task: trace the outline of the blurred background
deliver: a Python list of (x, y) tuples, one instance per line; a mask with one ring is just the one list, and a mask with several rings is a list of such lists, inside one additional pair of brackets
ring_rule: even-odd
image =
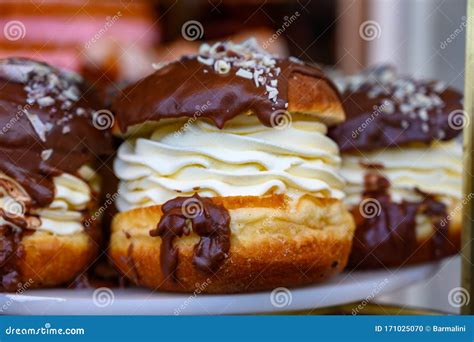
[[(28, 56), (80, 72), (101, 90), (109, 93), (152, 72), (154, 65), (173, 60), (184, 54), (194, 53), (202, 42), (224, 39), (242, 40), (251, 36), (255, 37), (263, 48), (282, 56), (293, 55), (304, 60), (324, 65), (344, 73), (351, 73), (377, 63), (391, 63), (403, 73), (418, 77), (439, 79), (459, 89), (463, 89), (466, 18), (466, 0), (297, 0), (293, 1), (275, 0), (260, 1), (246, 0), (211, 0), (175, 1), (169, 0), (143, 1), (107, 0), (95, 1), (73, 0), (0, 0), (0, 58), (16, 55)], [(377, 298), (376, 302), (394, 303), (457, 312), (448, 303), (448, 292), (460, 283), (460, 262), (458, 257), (443, 262), (439, 273), (431, 279), (394, 294)]]

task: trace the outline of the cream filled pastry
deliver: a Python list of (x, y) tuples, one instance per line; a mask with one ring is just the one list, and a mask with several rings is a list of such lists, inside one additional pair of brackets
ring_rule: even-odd
[(95, 240), (101, 235), (97, 222), (85, 225), (98, 204), (98, 197), (100, 193), (100, 180), (95, 169), (96, 156), (111, 152), (111, 136), (107, 131), (96, 128), (94, 121), (94, 111), (100, 109), (100, 103), (78, 75), (57, 69), (44, 63), (22, 58), (0, 59), (0, 122), (2, 129), (0, 138), (0, 288), (7, 291), (16, 289), (18, 284), (29, 281), (31, 287), (42, 287), (68, 284), (89, 265), (99, 246)]
[(462, 95), (441, 82), (417, 80), (397, 75), (391, 67), (383, 66), (347, 78), (343, 98), (348, 120), (344, 123), (331, 129), (330, 136), (337, 141), (343, 153), (341, 174), (346, 181), (346, 202), (351, 208), (357, 225), (350, 265), (357, 268), (389, 267), (436, 259), (455, 253), (459, 247), (460, 209), (462, 198), (462, 143), (458, 138), (463, 126)]
[(337, 90), (319, 69), (294, 58), (279, 59), (261, 50), (250, 40), (239, 44), (225, 42), (202, 46), (198, 56), (188, 56), (166, 66), (123, 91), (114, 104), (118, 126), (127, 138), (118, 151), (114, 167), (120, 182), (117, 206), (121, 212), (113, 219), (110, 254), (120, 270), (136, 284), (169, 291), (193, 292), (198, 283), (206, 282), (205, 292), (218, 293), (252, 291), (284, 286), (296, 286), (320, 281), (342, 270), (346, 263), (352, 240), (353, 220), (342, 202), (344, 181), (338, 172), (341, 163), (338, 146), (327, 135), (327, 126), (343, 121), (344, 115)]
[(337, 145), (326, 136), (326, 125), (316, 122), (295, 120), (287, 129), (279, 130), (264, 126), (254, 117), (238, 117), (220, 130), (209, 122), (199, 121), (180, 132), (180, 123), (162, 124), (153, 131), (149, 138), (140, 138), (130, 139), (119, 148), (115, 165), (115, 172), (122, 181), (120, 185), (117, 206), (122, 211), (134, 208), (163, 203), (177, 196), (191, 196), (196, 192), (205, 197), (224, 196), (262, 196), (270, 194), (285, 194), (293, 198), (308, 194), (319, 197), (342, 198), (343, 180), (337, 173), (340, 162)]

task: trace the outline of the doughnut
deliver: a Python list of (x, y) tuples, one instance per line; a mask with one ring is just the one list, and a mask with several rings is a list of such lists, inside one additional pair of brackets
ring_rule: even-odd
[(198, 55), (185, 57), (166, 65), (149, 76), (123, 90), (111, 106), (117, 118), (115, 131), (126, 139), (119, 148), (114, 165), (115, 173), (120, 181), (116, 204), (119, 212), (112, 221), (109, 255), (121, 272), (135, 284), (156, 290), (178, 292), (235, 293), (305, 285), (320, 282), (341, 271), (346, 265), (352, 242), (354, 222), (342, 199), (344, 182), (338, 173), (340, 159), (338, 147), (327, 135), (327, 127), (342, 122), (345, 117), (338, 91), (319, 69), (295, 58), (279, 59), (260, 49), (252, 39), (237, 44), (230, 41), (201, 45)]
[(399, 75), (392, 66), (381, 65), (347, 77), (344, 81), (342, 95), (347, 121), (329, 129), (329, 136), (338, 143), (342, 153), (341, 173), (346, 181), (345, 201), (350, 208), (356, 223), (356, 229), (349, 266), (356, 269), (394, 267), (436, 260), (457, 253), (459, 249), (463, 199), (462, 192), (462, 146), (461, 135), (463, 123), (462, 94), (440, 81), (421, 80)]
[(97, 156), (112, 153), (111, 135), (109, 131), (95, 123), (95, 111), (101, 109), (100, 102), (94, 97), (92, 89), (87, 87), (79, 75), (53, 67), (44, 63), (24, 58), (0, 59), (0, 125), (2, 132), (0, 140), (0, 288), (4, 291), (15, 291), (20, 284), (28, 283), (29, 288), (51, 287), (66, 284), (87, 268), (98, 251), (98, 242), (101, 236), (100, 221), (94, 214), (100, 194), (100, 178), (96, 170)]

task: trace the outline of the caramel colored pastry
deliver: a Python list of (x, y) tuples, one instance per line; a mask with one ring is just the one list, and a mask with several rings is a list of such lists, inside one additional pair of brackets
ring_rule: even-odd
[(100, 180), (95, 170), (96, 156), (111, 153), (110, 134), (94, 123), (94, 110), (100, 109), (100, 104), (78, 75), (57, 69), (46, 64), (27, 59), (12, 58), (0, 60), (0, 125), (2, 132), (0, 140), (0, 288), (5, 291), (15, 290), (19, 284), (28, 282), (30, 287), (40, 287), (61, 285), (72, 280), (87, 267), (97, 251), (97, 240), (100, 236), (99, 223), (92, 215), (98, 205), (97, 200), (100, 190)]
[(398, 267), (403, 265), (439, 259), (458, 252), (463, 199), (462, 194), (462, 144), (459, 139), (463, 124), (462, 94), (440, 82), (417, 80), (397, 75), (391, 67), (381, 66), (347, 78), (342, 96), (347, 117), (346, 122), (331, 129), (329, 134), (340, 146), (343, 159), (341, 172), (346, 181), (346, 202), (351, 208), (357, 226), (349, 265), (354, 268)]
[(37, 59), (78, 72), (96, 86), (106, 86), (114, 82), (135, 81), (152, 71), (151, 64), (154, 59), (152, 49), (161, 39), (160, 23), (157, 23), (153, 3), (145, 0), (58, 1), (54, 0), (31, 1), (27, 0), (1, 0), (0, 5), (0, 25), (3, 34), (0, 43), (0, 57), (21, 56)]
[(352, 218), (342, 201), (343, 180), (338, 174), (340, 159), (337, 145), (327, 137), (327, 125), (344, 121), (344, 115), (337, 90), (321, 71), (296, 59), (278, 59), (261, 50), (251, 40), (238, 44), (228, 42), (202, 46), (198, 56), (190, 56), (165, 66), (153, 74), (124, 90), (113, 105), (119, 127), (128, 139), (120, 146), (115, 163), (115, 172), (120, 181), (117, 205), (120, 212), (113, 220), (110, 250), (110, 256), (122, 272), (136, 284), (168, 291), (193, 292), (199, 285), (202, 292), (215, 293), (243, 292), (315, 283), (341, 271), (345, 267), (350, 249), (354, 227)]

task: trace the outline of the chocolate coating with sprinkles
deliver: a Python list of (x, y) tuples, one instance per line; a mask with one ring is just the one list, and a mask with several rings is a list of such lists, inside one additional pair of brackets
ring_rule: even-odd
[(288, 82), (293, 74), (297, 73), (327, 80), (322, 71), (295, 58), (279, 59), (260, 49), (252, 39), (239, 44), (228, 42), (220, 42), (210, 46), (206, 44), (202, 45), (198, 55), (184, 57), (180, 60), (166, 65), (151, 75), (125, 89), (112, 105), (122, 132), (126, 132), (128, 127), (150, 121), (157, 121), (164, 119), (196, 116), (196, 109), (210, 102), (200, 114), (201, 117), (209, 118), (217, 127), (222, 128), (226, 122), (240, 114), (254, 113), (264, 125), (271, 126), (271, 115), (277, 110), (285, 110), (288, 106)]
[(54, 188), (53, 177), (64, 172), (75, 174), (79, 167), (96, 159), (97, 155), (112, 153), (111, 136), (109, 132), (97, 129), (93, 126), (92, 113), (101, 107), (100, 102), (90, 93), (85, 94), (85, 85), (80, 76), (70, 72), (63, 71), (40, 62), (23, 58), (0, 59), (0, 170), (20, 184), (31, 198), (34, 207), (45, 207), (54, 200)]
[(399, 76), (392, 67), (384, 65), (347, 78), (342, 95), (343, 102), (347, 121), (329, 130), (329, 136), (338, 143), (341, 151), (371, 150), (416, 142), (429, 143), (435, 140), (451, 140), (461, 133), (461, 130), (449, 123), (449, 114), (456, 110), (462, 110), (462, 94), (440, 82), (417, 80), (411, 78)]

